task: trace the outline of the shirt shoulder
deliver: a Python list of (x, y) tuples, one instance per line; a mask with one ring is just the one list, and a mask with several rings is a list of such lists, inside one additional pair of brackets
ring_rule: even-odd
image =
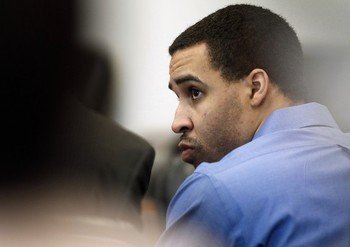
[[(335, 236), (339, 225), (345, 226), (349, 224), (349, 181), (350, 176), (349, 169), (350, 160), (349, 141), (349, 136), (335, 129), (320, 126), (311, 128), (285, 130), (262, 136), (243, 146), (233, 151), (217, 163), (203, 163), (197, 169), (198, 173), (206, 174), (214, 185), (220, 187), (219, 191), (225, 191), (225, 196), (230, 200), (240, 209), (242, 217), (236, 221), (235, 227), (241, 230), (240, 233), (248, 246), (254, 246), (258, 243), (264, 243), (268, 240), (267, 236), (281, 244), (278, 246), (286, 246), (288, 236), (300, 236), (289, 241), (291, 245), (298, 242), (295, 246), (327, 246), (326, 242), (322, 245), (309, 243), (319, 243), (317, 238), (311, 239), (309, 235), (299, 230), (306, 226), (318, 233), (319, 238), (324, 235)], [(312, 224), (316, 221), (323, 222), (322, 227), (317, 224)], [(338, 212), (331, 216), (326, 212)], [(332, 217), (338, 219), (336, 224)]]
[(231, 201), (230, 206), (227, 202), (227, 196), (222, 188), (217, 186), (212, 180), (213, 179), (210, 175), (199, 172), (194, 172), (180, 187), (171, 202), (168, 209), (166, 230), (163, 234), (160, 241), (160, 246), (230, 246), (235, 242), (244, 241), (239, 238), (239, 234), (235, 232), (236, 227), (234, 227), (235, 221), (240, 215), (240, 209), (236, 207), (235, 203)]

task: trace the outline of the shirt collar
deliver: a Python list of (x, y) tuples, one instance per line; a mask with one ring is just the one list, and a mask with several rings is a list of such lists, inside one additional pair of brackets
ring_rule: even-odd
[(257, 138), (266, 134), (278, 131), (290, 129), (295, 129), (307, 127), (312, 126), (325, 126), (333, 128), (339, 128), (332, 116), (326, 107), (320, 104), (316, 103), (309, 103), (295, 106), (279, 109), (273, 112), (265, 121), (259, 130), (254, 134), (253, 140)]

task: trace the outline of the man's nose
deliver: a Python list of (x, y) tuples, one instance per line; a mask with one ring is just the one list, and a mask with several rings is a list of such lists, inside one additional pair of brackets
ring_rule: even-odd
[(173, 132), (178, 133), (184, 133), (192, 130), (193, 128), (193, 123), (188, 113), (183, 109), (179, 106), (176, 111), (175, 114), (173, 122), (171, 127), (172, 127)]

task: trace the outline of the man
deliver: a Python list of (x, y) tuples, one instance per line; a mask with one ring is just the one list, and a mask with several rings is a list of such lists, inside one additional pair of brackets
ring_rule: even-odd
[(182, 134), (178, 146), (182, 152), (182, 159), (196, 167), (195, 172), (181, 185), (168, 208), (166, 229), (158, 243), (162, 246), (350, 246), (350, 135), (342, 133), (325, 106), (315, 103), (303, 103), (302, 75), (303, 59), (301, 46), (294, 31), (283, 18), (264, 8), (248, 5), (233, 5), (219, 10), (203, 19), (179, 35), (169, 49), (171, 55), (169, 88), (178, 96), (179, 102), (172, 128), (174, 132)]

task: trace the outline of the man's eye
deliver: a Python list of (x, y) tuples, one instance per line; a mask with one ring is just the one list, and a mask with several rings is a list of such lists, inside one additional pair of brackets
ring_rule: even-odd
[(191, 88), (190, 90), (190, 94), (192, 99), (196, 99), (200, 97), (201, 97), (202, 93), (201, 91), (195, 88)]

